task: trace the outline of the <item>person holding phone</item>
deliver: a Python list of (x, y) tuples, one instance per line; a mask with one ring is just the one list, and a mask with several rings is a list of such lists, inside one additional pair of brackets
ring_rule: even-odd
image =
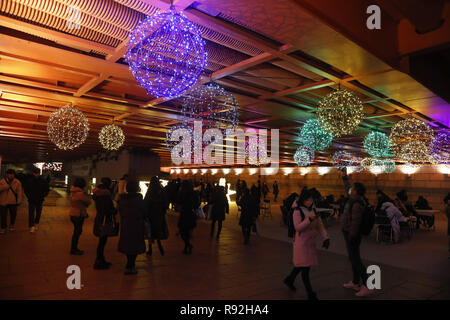
[(294, 209), (293, 216), (293, 224), (296, 231), (293, 242), (293, 261), (294, 267), (289, 276), (284, 279), (284, 283), (293, 291), (297, 291), (294, 282), (298, 274), (301, 273), (303, 282), (308, 296), (308, 300), (318, 300), (317, 296), (311, 286), (309, 273), (311, 267), (318, 264), (316, 241), (317, 233), (320, 233), (323, 239), (323, 248), (328, 249), (330, 242), (329, 237), (320, 218), (315, 213), (315, 209), (313, 206), (313, 193), (307, 189), (303, 189), (298, 200), (293, 203), (292, 208)]

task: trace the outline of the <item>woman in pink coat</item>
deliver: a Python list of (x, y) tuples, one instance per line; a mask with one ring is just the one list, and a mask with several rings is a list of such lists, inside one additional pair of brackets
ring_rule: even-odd
[(297, 275), (301, 272), (304, 285), (308, 295), (308, 300), (317, 300), (317, 297), (311, 286), (309, 274), (310, 267), (318, 264), (316, 244), (317, 233), (321, 233), (323, 239), (324, 239), (322, 247), (328, 249), (330, 241), (327, 233), (320, 218), (314, 214), (312, 194), (310, 190), (304, 189), (301, 194), (298, 200), (294, 202), (292, 208), (294, 209), (293, 218), (293, 224), (296, 231), (293, 242), (293, 261), (294, 267), (289, 276), (284, 279), (284, 283), (293, 291), (297, 290), (293, 284)]

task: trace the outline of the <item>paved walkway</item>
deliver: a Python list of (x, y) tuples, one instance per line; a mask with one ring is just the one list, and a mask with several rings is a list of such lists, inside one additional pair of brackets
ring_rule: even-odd
[[(117, 251), (117, 238), (110, 239), (107, 245), (105, 255), (114, 264), (110, 270), (100, 271), (93, 269), (97, 239), (92, 234), (94, 206), (89, 207), (90, 218), (86, 221), (80, 243), (80, 248), (86, 251), (84, 256), (69, 256), (69, 245), (72, 232), (72, 226), (67, 215), (67, 199), (54, 197), (49, 203), (57, 205), (45, 206), (39, 231), (35, 234), (28, 233), (26, 205), (21, 207), (16, 225), (17, 230), (0, 237), (0, 299), (230, 299), (305, 299), (306, 295), (299, 276), (297, 280), (297, 293), (291, 293), (281, 281), (291, 268), (291, 246), (288, 242), (252, 235), (250, 246), (243, 246), (241, 233), (232, 226), (225, 226), (220, 240), (209, 240), (209, 223), (201, 221), (195, 231), (193, 241), (194, 248), (191, 256), (182, 255), (183, 243), (176, 235), (176, 215), (169, 214), (170, 239), (163, 243), (167, 253), (162, 258), (155, 246), (153, 256), (140, 255), (137, 260), (138, 276), (123, 276), (125, 257)], [(450, 280), (437, 276), (402, 268), (366, 261), (367, 265), (379, 264), (382, 272), (382, 289), (369, 299), (450, 299)], [(342, 283), (349, 280), (350, 272), (347, 257), (338, 253), (319, 251), (319, 267), (313, 268), (311, 275), (313, 286), (321, 299), (356, 299), (353, 293), (341, 287)], [(81, 266), (82, 290), (68, 290), (66, 286), (66, 267), (73, 264)], [(226, 225), (232, 223), (234, 218), (229, 216)]]

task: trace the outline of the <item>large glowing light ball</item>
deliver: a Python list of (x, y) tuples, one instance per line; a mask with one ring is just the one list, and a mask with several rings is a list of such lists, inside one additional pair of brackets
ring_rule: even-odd
[(267, 156), (267, 145), (265, 141), (259, 137), (251, 137), (246, 141), (244, 146), (246, 158), (249, 164), (258, 165), (266, 164), (270, 161)]
[(343, 151), (339, 151), (334, 154), (332, 159), (333, 163), (333, 166), (337, 168), (350, 167), (353, 165), (354, 158), (353, 157), (350, 153), (347, 152), (342, 150)]
[(431, 156), (429, 148), (426, 143), (422, 141), (414, 140), (402, 145), (399, 154), (399, 159), (407, 161), (411, 163), (420, 163), (435, 162), (432, 156)]
[(239, 119), (239, 113), (238, 104), (234, 96), (222, 87), (214, 83), (209, 83), (209, 84), (197, 87), (184, 96), (181, 108), (182, 113), (185, 118), (185, 121), (192, 121), (201, 120), (203, 128), (217, 128), (222, 130), (233, 129), (237, 126)]
[(309, 119), (304, 125), (301, 130), (300, 134), (300, 138), (304, 146), (312, 150), (322, 150), (327, 148), (331, 143), (333, 139), (333, 135), (325, 130), (322, 124), (319, 120), (315, 119)]
[(398, 158), (400, 155), (401, 149), (403, 145), (409, 142), (414, 141), (421, 141), (427, 145), (429, 145), (432, 140), (434, 136), (432, 129), (423, 121), (417, 119), (411, 118), (400, 121), (393, 126), (389, 137), (391, 141), (391, 149)]
[(205, 43), (197, 27), (183, 15), (171, 8), (169, 12), (161, 12), (148, 17), (142, 21), (138, 25), (131, 33), (126, 55), (130, 70), (136, 79), (148, 92), (157, 97), (173, 98), (180, 95), (193, 86), (199, 78), (204, 69), (207, 59), (207, 53), (205, 49)]
[(47, 123), (47, 130), (50, 140), (59, 148), (63, 150), (70, 150), (75, 148), (82, 144), (87, 138), (89, 130), (89, 122), (82, 112), (75, 109), (70, 105), (60, 108), (51, 114)]
[(117, 150), (123, 145), (125, 138), (125, 136), (121, 128), (113, 124), (109, 125), (103, 126), (99, 134), (99, 140), (104, 149), (111, 150)]
[(315, 155), (314, 151), (307, 148), (303, 146), (299, 146), (301, 147), (298, 147), (294, 155), (294, 160), (298, 166), (307, 166), (311, 164), (313, 162)]
[(355, 131), (364, 117), (363, 106), (361, 100), (356, 96), (345, 90), (336, 90), (320, 101), (317, 113), (318, 117), (324, 124), (325, 129), (336, 137), (347, 135)]
[(178, 140), (172, 140), (172, 136), (176, 130), (181, 129), (185, 129), (189, 132), (191, 140), (191, 142), (190, 146), (192, 147), (193, 143), (193, 131), (191, 127), (184, 123), (180, 123), (182, 124), (175, 125), (170, 128), (166, 133), (165, 143), (168, 150), (172, 152), (173, 147), (178, 144), (183, 142), (183, 138), (181, 135)]
[(442, 132), (437, 135), (432, 141), (430, 147), (430, 151), (433, 158), (438, 162), (442, 164), (450, 164), (450, 132)]
[(364, 147), (367, 153), (374, 157), (385, 157), (389, 155), (390, 151), (391, 143), (389, 138), (385, 133), (373, 131), (365, 138), (364, 143)]

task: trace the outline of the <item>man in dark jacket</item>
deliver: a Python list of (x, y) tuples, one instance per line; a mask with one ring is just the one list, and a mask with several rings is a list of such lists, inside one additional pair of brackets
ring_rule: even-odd
[(40, 169), (34, 167), (33, 174), (28, 180), (25, 185), (24, 192), (28, 200), (29, 214), (29, 221), (30, 233), (33, 233), (38, 230), (42, 209), (43, 203), (45, 198), (49, 192), (49, 186), (46, 180), (40, 176)]
[[(368, 277), (365, 266), (363, 265), (360, 254), (361, 234), (361, 224), (365, 208), (368, 204), (365, 202), (364, 197), (366, 190), (363, 184), (356, 182), (351, 187), (345, 167), (343, 178), (344, 185), (349, 198), (345, 205), (342, 217), (342, 229), (346, 245), (349, 258), (352, 266), (353, 276), (353, 280), (345, 284), (343, 287), (357, 291), (356, 296), (362, 297), (371, 294), (372, 290), (368, 289), (366, 285)], [(360, 284), (362, 279), (362, 286)]]

